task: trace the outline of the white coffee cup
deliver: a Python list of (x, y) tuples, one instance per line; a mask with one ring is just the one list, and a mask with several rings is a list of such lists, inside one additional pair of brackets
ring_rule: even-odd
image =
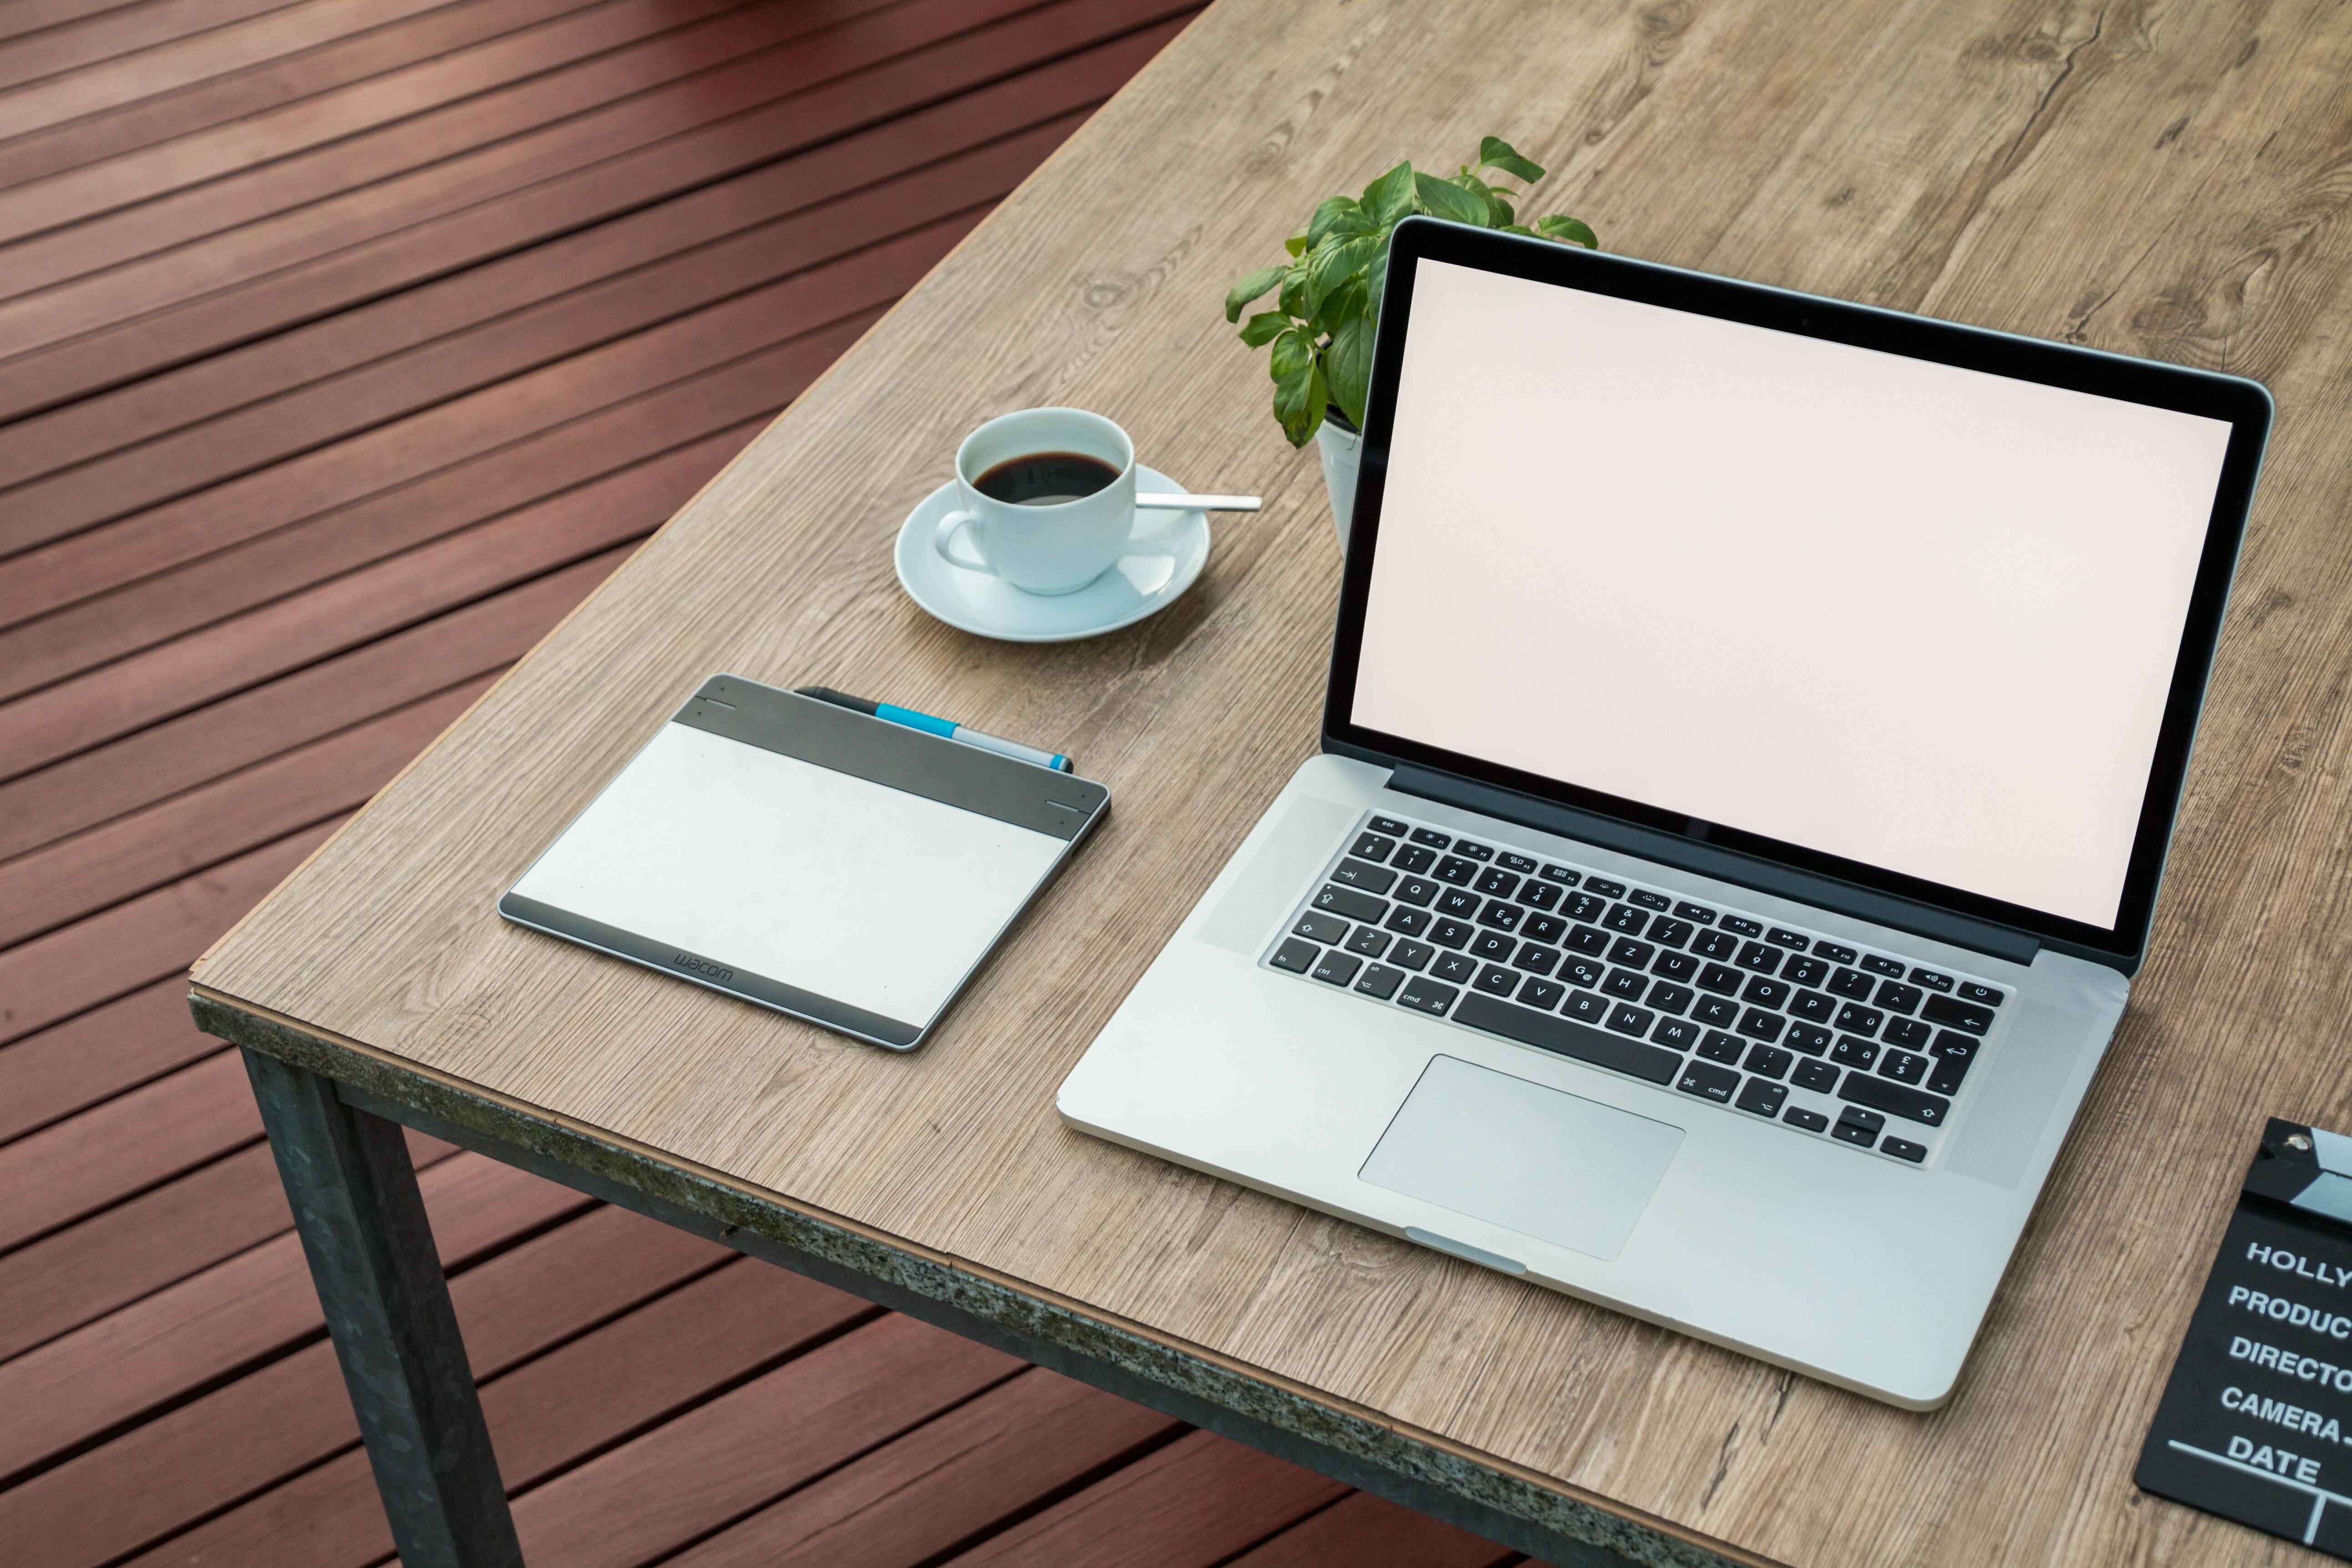
[[(1137, 478), (1133, 442), (1118, 426), (1099, 415), (1074, 408), (1050, 407), (1020, 411), (990, 420), (971, 433), (958, 447), (955, 468), (961, 507), (940, 519), (933, 540), (939, 554), (955, 566), (994, 574), (1013, 586), (1042, 596), (1068, 594), (1090, 584), (1124, 553), (1135, 524)], [(982, 491), (980, 481), (1024, 459), (1070, 454), (1115, 470), (1116, 478), (1092, 493), (1071, 495), (1046, 491), (1025, 500), (1000, 499)], [(1050, 472), (1050, 465), (1034, 465), (1021, 470), (1032, 478)], [(960, 554), (954, 546), (966, 536), (976, 555)]]

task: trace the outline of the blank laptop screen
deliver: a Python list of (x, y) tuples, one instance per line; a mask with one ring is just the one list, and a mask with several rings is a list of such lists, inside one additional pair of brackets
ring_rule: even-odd
[(1423, 259), (1415, 275), (1351, 717), (1359, 726), (2097, 927), (2114, 927), (2231, 426), (2226, 422)]

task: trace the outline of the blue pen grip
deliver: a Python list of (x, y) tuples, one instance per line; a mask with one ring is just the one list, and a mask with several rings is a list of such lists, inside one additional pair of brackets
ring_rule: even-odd
[(957, 726), (951, 721), (887, 703), (877, 703), (876, 710), (877, 716), (900, 724), (951, 739)]

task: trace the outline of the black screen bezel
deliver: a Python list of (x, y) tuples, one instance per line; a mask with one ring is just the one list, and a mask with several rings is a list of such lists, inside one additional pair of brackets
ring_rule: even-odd
[[(1323, 749), (1387, 764), (1408, 763), (1548, 800), (1655, 832), (1704, 838), (1710, 845), (1828, 880), (1853, 884), (1967, 918), (2028, 932), (2047, 944), (2134, 971), (2143, 952), (2231, 583), (2273, 409), (2268, 392), (2254, 381), (2017, 336), (1414, 216), (1393, 231), (1323, 721)], [(2115, 926), (2095, 926), (1668, 811), (1354, 724), (1352, 708), (1401, 367), (1418, 262), (1423, 258), (2222, 420), (2232, 427), (2199, 564)]]

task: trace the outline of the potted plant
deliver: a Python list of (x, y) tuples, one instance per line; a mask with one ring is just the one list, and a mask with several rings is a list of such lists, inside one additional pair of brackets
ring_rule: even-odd
[(1464, 164), (1454, 177), (1434, 177), (1402, 161), (1352, 198), (1336, 195), (1318, 205), (1307, 226), (1285, 242), (1292, 260), (1252, 273), (1234, 285), (1225, 299), (1226, 320), (1239, 322), (1243, 309), (1277, 289), (1276, 309), (1253, 313), (1239, 333), (1245, 345), (1269, 348), (1275, 416), (1294, 447), (1316, 439), (1342, 550), (1347, 541), (1378, 315), (1384, 286), (1390, 234), (1399, 221), (1416, 214), (1597, 249), (1597, 237), (1587, 223), (1558, 215), (1521, 224), (1514, 205), (1526, 193), (1495, 187), (1481, 177), (1490, 169), (1532, 184), (1546, 172), (1497, 136), (1483, 137), (1476, 165)]

